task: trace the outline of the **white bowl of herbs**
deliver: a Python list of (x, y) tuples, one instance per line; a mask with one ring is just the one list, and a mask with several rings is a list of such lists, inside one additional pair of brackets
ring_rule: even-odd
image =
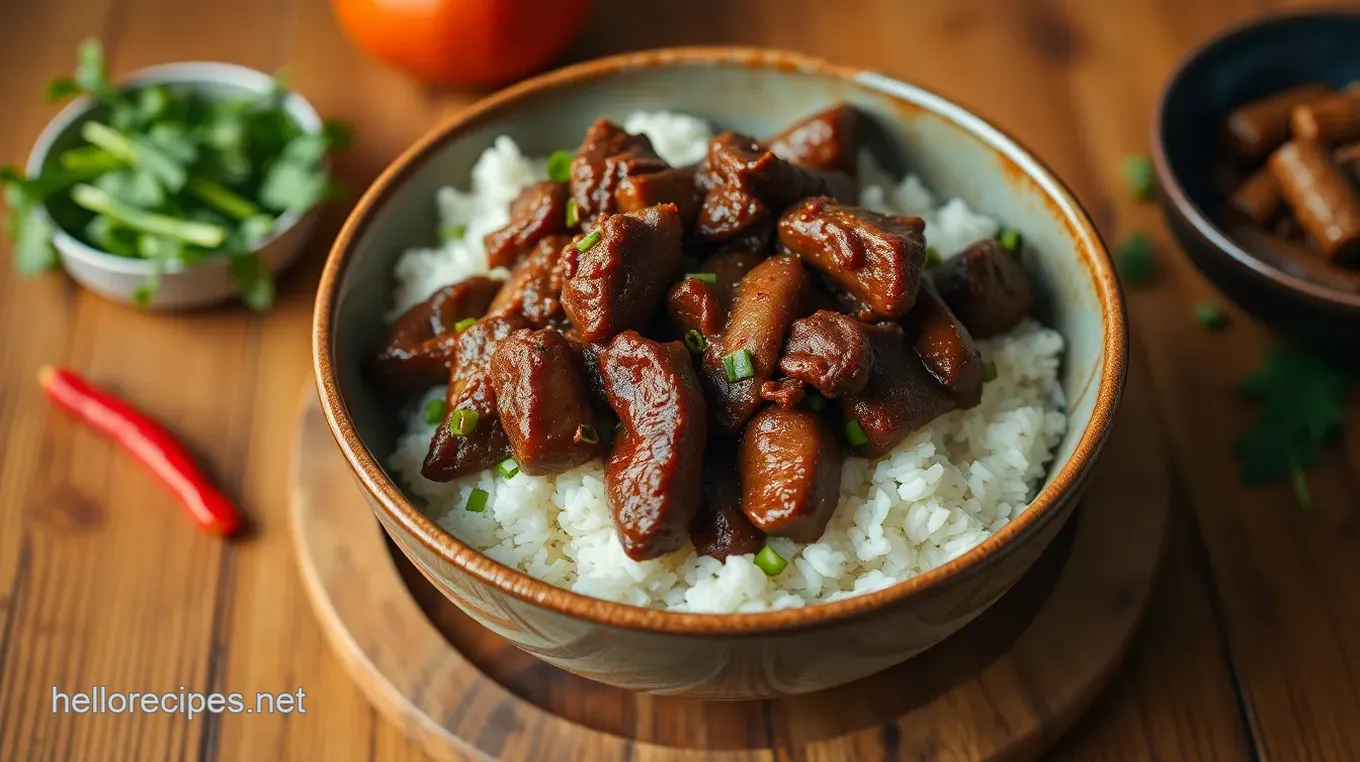
[(254, 310), (267, 310), (274, 298), (274, 276), (300, 254), (320, 205), (334, 193), (327, 156), (348, 142), (348, 131), (336, 123), (323, 121), (305, 98), (284, 88), (279, 78), (238, 65), (204, 62), (172, 63), (135, 71), (115, 87), (108, 79), (99, 43), (89, 40), (81, 46), (75, 77), (55, 79), (47, 91), (51, 101), (77, 96), (40, 134), (22, 174), (12, 168), (0, 169), (11, 217), (9, 227), (16, 267), (25, 274), (37, 274), (61, 265), (82, 286), (117, 301), (163, 310), (196, 308), (238, 297)]

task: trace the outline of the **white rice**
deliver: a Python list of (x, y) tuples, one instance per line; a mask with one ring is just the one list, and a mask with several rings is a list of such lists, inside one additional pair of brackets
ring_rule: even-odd
[[(780, 575), (767, 577), (748, 555), (719, 560), (698, 556), (689, 545), (664, 558), (637, 563), (626, 556), (615, 534), (605, 496), (602, 462), (596, 461), (555, 477), (501, 477), (492, 470), (440, 485), (419, 474), (434, 429), (423, 418), (423, 402), (444, 396), (440, 388), (410, 407), (406, 430), (388, 463), (409, 493), (427, 502), (427, 513), (445, 529), (499, 562), (575, 592), (635, 605), (698, 612), (749, 612), (828, 602), (884, 588), (942, 564), (970, 550), (1025, 509), (1066, 426), (1063, 394), (1057, 376), (1064, 341), (1058, 333), (1028, 320), (1007, 335), (979, 342), (984, 359), (995, 363), (998, 377), (985, 385), (981, 405), (938, 418), (876, 462), (850, 456), (844, 465), (839, 506), (823, 538), (808, 546), (773, 537), (768, 543), (790, 563)], [(488, 270), (481, 236), (506, 223), (508, 204), (523, 186), (546, 177), (546, 160), (525, 158), (511, 139), (502, 136), (476, 163), (469, 192), (443, 187), (436, 196), (442, 225), (466, 225), (467, 235), (438, 249), (408, 250), (397, 263), (394, 316), (442, 286)], [(915, 175), (896, 183), (866, 159), (861, 169), (862, 204), (872, 208), (922, 216), (930, 245), (946, 257), (997, 231), (996, 221), (971, 211), (961, 198), (940, 203)], [(678, 165), (701, 158), (711, 133), (705, 122), (688, 116), (659, 112), (634, 114), (624, 122), (628, 130), (647, 134), (663, 158)], [(463, 509), (474, 487), (490, 493), (486, 512), (472, 513)]]

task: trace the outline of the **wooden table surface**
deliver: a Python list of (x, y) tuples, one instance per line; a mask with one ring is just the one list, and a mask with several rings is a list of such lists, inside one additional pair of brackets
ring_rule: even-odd
[[(286, 520), (288, 453), (299, 390), (310, 374), (309, 331), (313, 291), (329, 240), (344, 215), (336, 208), (303, 262), (282, 281), (280, 304), (265, 317), (233, 307), (190, 316), (151, 316), (103, 301), (55, 275), (26, 281), (0, 262), (0, 696), (0, 760), (416, 760), (422, 754), (371, 709), (328, 650), (299, 585)], [(1360, 759), (1360, 558), (1355, 514), (1360, 505), (1360, 403), (1352, 396), (1344, 439), (1313, 475), (1314, 511), (1302, 514), (1285, 487), (1245, 489), (1236, 479), (1230, 444), (1252, 415), (1232, 394), (1233, 383), (1257, 364), (1269, 337), (1237, 312), (1226, 333), (1207, 334), (1194, 326), (1192, 304), (1217, 296), (1173, 246), (1154, 207), (1132, 204), (1119, 173), (1120, 154), (1144, 151), (1150, 110), (1161, 84), (1187, 50), (1219, 28), (1287, 3), (1264, 0), (1161, 0), (1146, 2), (930, 0), (835, 3), (816, 0), (696, 0), (656, 3), (599, 0), (596, 15), (563, 62), (630, 49), (692, 43), (742, 43), (792, 48), (908, 78), (970, 104), (1026, 142), (1074, 188), (1110, 241), (1144, 228), (1162, 248), (1163, 276), (1154, 288), (1130, 292), (1134, 367), (1155, 395), (1162, 451), (1174, 474), (1176, 523), (1158, 595), (1127, 665), (1091, 713), (1054, 752), (1058, 759)], [(63, 0), (43, 3), (0, 0), (0, 161), (19, 163), (54, 108), (41, 102), (45, 81), (71, 69), (77, 41), (93, 34), (105, 42), (115, 74), (167, 60), (216, 59), (290, 72), (291, 80), (324, 113), (352, 120), (358, 140), (339, 170), (360, 188), (406, 145), (478, 92), (431, 92), (369, 62), (343, 40), (323, 0)], [(231, 545), (195, 533), (163, 493), (121, 455), (43, 404), (33, 374), (44, 362), (70, 365), (121, 392), (180, 431), (250, 515), (255, 536)], [(64, 715), (51, 711), (51, 690), (77, 691), (94, 684), (120, 691), (306, 691), (305, 715)]]

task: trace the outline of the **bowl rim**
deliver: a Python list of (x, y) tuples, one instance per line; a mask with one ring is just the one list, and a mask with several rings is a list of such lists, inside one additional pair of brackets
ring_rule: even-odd
[[(134, 70), (118, 80), (115, 86), (121, 93), (147, 85), (170, 84), (191, 86), (217, 84), (237, 87), (263, 94), (273, 86), (274, 77), (263, 71), (232, 63), (208, 61), (184, 61), (158, 64)], [(92, 267), (119, 274), (146, 277), (153, 271), (150, 260), (120, 256), (91, 246), (55, 222), (43, 203), (36, 209), (47, 221), (53, 232), (53, 244), (63, 256), (73, 257)], [(33, 144), (25, 164), (25, 173), (30, 176), (40, 173), (57, 141), (77, 122), (98, 105), (90, 95), (83, 95), (69, 102), (46, 124)], [(295, 120), (305, 133), (316, 134), (322, 132), (323, 120), (310, 102), (298, 92), (290, 88), (283, 100), (283, 109)], [(316, 207), (301, 213), (290, 209), (279, 215), (271, 233), (252, 247), (252, 253), (259, 253), (292, 230), (309, 214), (316, 211)], [(201, 269), (226, 266), (225, 258), (217, 255), (192, 264), (170, 263), (161, 270), (162, 278)], [(323, 158), (323, 167), (329, 170), (329, 162)]]
[(1231, 26), (1199, 45), (1180, 63), (1161, 89), (1154, 108), (1149, 141), (1154, 166), (1165, 207), (1175, 212), (1189, 227), (1199, 239), (1247, 270), (1256, 279), (1333, 308), (1360, 311), (1360, 294), (1336, 289), (1290, 273), (1254, 256), (1224, 232), (1185, 192), (1167, 152), (1165, 133), (1169, 98), (1193, 69), (1213, 65), (1212, 58), (1221, 50), (1244, 36), (1273, 25), (1303, 20), (1337, 18), (1360, 19), (1360, 9), (1334, 7), (1283, 11), (1264, 14)]
[[(534, 77), (489, 96), (445, 119), (403, 152), (366, 191), (343, 226), (326, 261), (318, 289), (313, 322), (313, 360), (321, 406), (334, 438), (375, 507), (445, 562), (505, 594), (563, 616), (620, 629), (699, 636), (736, 636), (824, 626), (855, 618), (919, 594), (947, 579), (976, 571), (1018, 546), (1015, 540), (1039, 527), (1087, 477), (1114, 421), (1127, 370), (1128, 336), (1124, 301), (1113, 262), (1088, 213), (1064, 184), (1019, 142), (966, 109), (920, 87), (867, 70), (832, 64), (822, 59), (788, 51), (745, 47), (681, 47), (626, 53), (580, 63)], [(445, 531), (423, 514), (388, 476), (359, 437), (339, 389), (331, 328), (340, 284), (358, 241), (377, 209), (425, 157), (465, 130), (540, 92), (583, 81), (602, 79), (625, 69), (715, 65), (790, 70), (831, 76), (892, 98), (910, 109), (931, 111), (974, 135), (1038, 187), (1066, 225), (1098, 296), (1103, 328), (1099, 385), (1091, 417), (1072, 454), (1024, 512), (978, 546), (947, 563), (889, 587), (834, 602), (766, 612), (712, 614), (669, 611), (607, 601), (560, 588), (500, 564)]]

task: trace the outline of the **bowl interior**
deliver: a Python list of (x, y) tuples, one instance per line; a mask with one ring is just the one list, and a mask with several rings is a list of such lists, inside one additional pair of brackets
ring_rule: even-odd
[[(269, 93), (274, 86), (273, 78), (263, 72), (238, 65), (212, 62), (186, 62), (161, 65), (138, 70), (119, 82), (119, 90), (127, 92), (151, 85), (171, 85), (191, 90), (215, 99), (237, 98)], [(108, 107), (83, 96), (68, 104), (46, 127), (31, 151), (26, 168), (27, 175), (34, 176), (58, 168), (60, 154), (85, 143), (79, 132), (87, 121), (108, 119)], [(60, 195), (47, 202), (42, 209), (54, 222), (54, 241), (64, 254), (96, 262), (105, 269), (144, 275), (152, 269), (147, 260), (119, 256), (94, 247), (70, 232), (78, 228), (85, 212)], [(283, 102), (285, 111), (305, 132), (316, 133), (322, 130), (322, 120), (312, 106), (298, 94), (290, 92)], [(257, 244), (256, 249), (263, 249), (297, 223), (301, 216), (292, 210), (281, 215), (269, 237)], [(186, 268), (172, 262), (165, 269), (169, 274)]]
[(1343, 292), (1264, 250), (1255, 252), (1247, 245), (1229, 238), (1213, 220), (1226, 203), (1225, 192), (1215, 175), (1224, 150), (1221, 144), (1222, 126), (1228, 113), (1240, 105), (1302, 83), (1323, 82), (1338, 88), (1360, 79), (1360, 12), (1325, 12), (1278, 17), (1231, 32), (1204, 47), (1183, 67), (1164, 94), (1155, 137), (1162, 145), (1167, 167), (1196, 213), (1195, 225), (1203, 231), (1211, 231), (1214, 244), (1251, 267), (1264, 267), (1288, 283), (1300, 279), (1360, 307), (1360, 294)]
[[(732, 129), (764, 137), (798, 119), (841, 100), (852, 102), (872, 116), (870, 148), (893, 173), (916, 172), (940, 195), (964, 197), (970, 204), (1023, 231), (1027, 242), (1027, 264), (1042, 287), (1044, 322), (1061, 330), (1068, 343), (1062, 376), (1071, 421), (1048, 477), (1050, 482), (1072, 458), (1084, 436), (1098, 445), (1121, 386), (1124, 341), (1122, 307), (1108, 258), (1082, 211), (1040, 165), (998, 132), (960, 108), (923, 91), (880, 76), (821, 67), (793, 68), (743, 60), (684, 59), (611, 69), (591, 68), (588, 75), (556, 80), (555, 86), (519, 88), (455, 120), (455, 126), (429, 137), (383, 177), (360, 204), (332, 254), (333, 293), (323, 293), (317, 319), (329, 322), (330, 345), (316, 348), (332, 358), (339, 403), (348, 413), (362, 447), (380, 465), (394, 449), (399, 423), (393, 403), (366, 382), (360, 371), (360, 358), (380, 340), (391, 301), (393, 265), (403, 249), (434, 246), (436, 190), (447, 185), (466, 188), (472, 163), (500, 135), (510, 135), (527, 155), (545, 155), (556, 149), (575, 149), (588, 125), (600, 116), (620, 121), (636, 110), (672, 110), (704, 117), (717, 129)], [(1106, 411), (1092, 424), (1100, 394)]]

